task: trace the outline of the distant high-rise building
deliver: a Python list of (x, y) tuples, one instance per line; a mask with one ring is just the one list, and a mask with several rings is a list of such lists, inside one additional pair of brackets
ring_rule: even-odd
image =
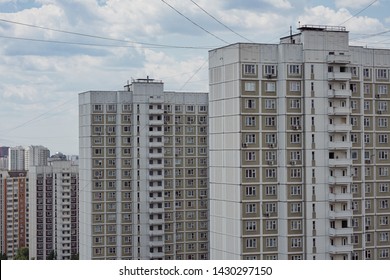
[(6, 255), (9, 259), (13, 259), (19, 249), (28, 247), (29, 243), (29, 234), (28, 236), (29, 222), (28, 216), (29, 210), (28, 195), (29, 191), (28, 178), (26, 171), (0, 171), (0, 193), (1, 211), (0, 215), (1, 233), (1, 253)]
[(46, 166), (48, 162), (48, 158), (50, 157), (50, 151), (48, 148), (41, 146), (29, 146), (25, 152), (25, 170), (29, 170), (29, 166)]
[(80, 242), (80, 259), (208, 259), (208, 152), (207, 135), (208, 97), (207, 93), (164, 92), (162, 82), (149, 79), (138, 79), (128, 86), (127, 91), (94, 91), (79, 94), (80, 164)]
[(209, 54), (210, 102), (210, 248), (211, 259), (358, 259), (390, 259), (390, 56), (390, 50), (348, 46), (348, 32), (342, 27), (320, 26), (300, 26), (300, 33), (283, 38), (279, 44), (240, 43), (212, 50)]
[(8, 153), (8, 170), (13, 171), (21, 171), (25, 170), (25, 151), (24, 147), (20, 146), (16, 146), (18, 147), (10, 147)]
[(8, 151), (9, 147), (3, 146), (1, 146), (0, 149), (0, 158), (3, 157), (7, 157), (8, 155)]
[(29, 249), (30, 259), (44, 260), (49, 259), (68, 260), (77, 256), (79, 249), (79, 211), (78, 207), (79, 203), (79, 185), (78, 166), (67, 160), (61, 160), (60, 157), (55, 160), (51, 160), (48, 166), (42, 166), (30, 165), (29, 175), (30, 183), (29, 205), (30, 207), (30, 244)]

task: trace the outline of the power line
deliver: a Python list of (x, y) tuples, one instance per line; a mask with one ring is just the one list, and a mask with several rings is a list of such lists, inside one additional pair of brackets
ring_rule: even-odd
[[(19, 22), (4, 19), (0, 18), (0, 21), (5, 23), (19, 25), (27, 27), (45, 30), (78, 36), (91, 38), (110, 41), (117, 42), (132, 44), (137, 45), (142, 45), (146, 46), (150, 48), (172, 48), (195, 49), (208, 49), (211, 47), (204, 46), (194, 47), (190, 46), (186, 46), (170, 45), (150, 43), (140, 42), (121, 39), (117, 39), (101, 36), (94, 35), (83, 33), (59, 29), (50, 28), (41, 26)], [(60, 41), (57, 43), (76, 44), (83, 44), (93, 46), (93, 45), (97, 46), (110, 47), (135, 47), (127, 45), (125, 46), (109, 45), (104, 45), (88, 43), (76, 43), (64, 42)], [(42, 40), (36, 39), (29, 39), (27, 40), (46, 41), (56, 43), (57, 41)], [(18, 38), (16, 37), (0, 36), (4, 38)]]
[(212, 33), (195, 22), (186, 16), (171, 5), (166, 2), (167, 1), (161, 0), (162, 2), (168, 6), (173, 10), (186, 19), (194, 25), (196, 26), (205, 32), (209, 34), (219, 40), (225, 43), (225, 44), (229, 44), (229, 42), (228, 42), (223, 39)]
[(241, 35), (232, 29), (228, 26), (223, 23), (215, 17), (208, 12), (202, 7), (194, 1), (192, 0), (190, 0), (190, 1), (205, 13), (216, 21), (227, 29), (243, 39), (248, 41), (252, 43), (254, 43), (253, 41)]
[(338, 25), (342, 25), (344, 24), (361, 13), (367, 9), (379, 0), (375, 0), (372, 2), (366, 7), (355, 14), (343, 22)]
[[(93, 43), (73, 42), (67, 41), (51, 40), (39, 39), (22, 37), (4, 36), (0, 35), (0, 38), (16, 40), (20, 40), (36, 42), (47, 43), (59, 44), (74, 45), (98, 47), (113, 48), (139, 48), (139, 46), (133, 45), (122, 45), (100, 44)], [(211, 48), (204, 46), (206, 47), (197, 47), (185, 46), (163, 45), (157, 45), (153, 46), (141, 47), (142, 48), (146, 48), (150, 49), (155, 48), (160, 48), (185, 49), (193, 49), (208, 50)]]

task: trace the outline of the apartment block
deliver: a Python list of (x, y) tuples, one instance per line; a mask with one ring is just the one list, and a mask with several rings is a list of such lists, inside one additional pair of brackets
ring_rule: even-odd
[(16, 146), (18, 147), (10, 147), (8, 153), (8, 170), (13, 171), (21, 171), (25, 170), (25, 148), (21, 146)]
[(25, 170), (29, 170), (29, 166), (46, 166), (48, 163), (48, 159), (50, 156), (50, 150), (43, 146), (39, 146), (33, 145), (28, 147), (25, 151)]
[(47, 166), (30, 165), (29, 175), (30, 189), (29, 203), (30, 211), (30, 238), (29, 251), (30, 259), (43, 260), (52, 259), (63, 260), (76, 259), (79, 252), (79, 180), (78, 165), (73, 164), (73, 162), (54, 155), (49, 161)]
[(163, 82), (147, 78), (135, 80), (122, 91), (90, 91), (79, 94), (80, 164), (80, 259), (208, 259), (208, 141), (207, 137), (208, 125), (208, 93), (165, 92)]
[(0, 180), (1, 188), (0, 193), (1, 211), (0, 215), (1, 229), (1, 253), (6, 254), (8, 259), (12, 259), (16, 254), (18, 249), (28, 247), (29, 243), (29, 220), (28, 216), (29, 212), (28, 200), (29, 192), (29, 180), (26, 171), (0, 171)]
[(209, 97), (210, 183), (210, 259), (282, 259), (286, 260), (319, 259), (333, 260), (366, 259), (388, 260), (390, 247), (390, 188), (389, 104), (390, 100), (390, 50), (349, 46), (348, 32), (344, 27), (332, 26), (311, 26), (307, 25), (299, 27), (299, 33), (281, 39), (279, 44), (238, 43), (209, 51), (210, 93)]

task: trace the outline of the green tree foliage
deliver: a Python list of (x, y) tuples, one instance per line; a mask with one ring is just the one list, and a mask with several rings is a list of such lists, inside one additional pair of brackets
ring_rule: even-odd
[(15, 257), (14, 256), (14, 260), (29, 260), (29, 249), (24, 247), (25, 248), (20, 248), (18, 249)]

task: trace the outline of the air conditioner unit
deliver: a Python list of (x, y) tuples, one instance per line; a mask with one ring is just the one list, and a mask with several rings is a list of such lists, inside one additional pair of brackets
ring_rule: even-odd
[(274, 163), (274, 161), (267, 161), (268, 166), (269, 165), (273, 165)]
[(365, 229), (368, 230), (369, 230), (369, 226), (365, 226)]
[(269, 213), (264, 213), (265, 218), (266, 217), (269, 217)]
[(380, 98), (380, 95), (378, 94), (375, 95), (376, 98)]
[(382, 114), (382, 111), (377, 111), (377, 114)]
[(267, 78), (269, 79), (272, 78), (272, 74), (267, 74)]
[(366, 165), (367, 164), (370, 164), (371, 162), (371, 160), (365, 160)]
[(242, 143), (242, 148), (246, 148), (248, 146), (247, 143)]
[(273, 148), (275, 147), (275, 144), (268, 144), (268, 147)]
[(296, 165), (296, 161), (290, 161), (291, 166), (292, 165)]

